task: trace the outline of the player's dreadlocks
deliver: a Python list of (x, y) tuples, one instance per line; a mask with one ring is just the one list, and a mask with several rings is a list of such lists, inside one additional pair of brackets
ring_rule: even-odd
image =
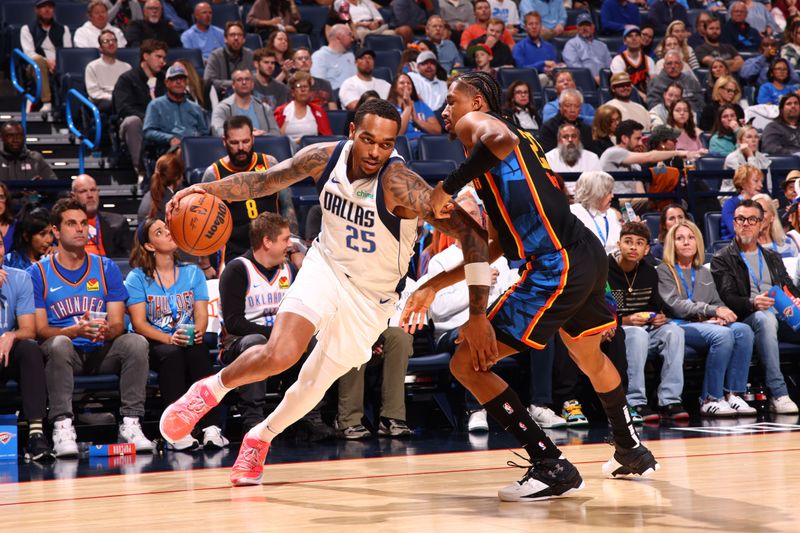
[(484, 72), (469, 72), (458, 75), (454, 81), (468, 85), (474, 90), (480, 93), (486, 101), (490, 108), (490, 111), (499, 114), (502, 112), (502, 91), (500, 86), (496, 80), (490, 75)]

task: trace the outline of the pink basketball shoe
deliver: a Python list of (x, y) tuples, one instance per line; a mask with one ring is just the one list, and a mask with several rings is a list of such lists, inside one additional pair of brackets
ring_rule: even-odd
[(203, 416), (219, 403), (206, 384), (207, 380), (216, 378), (216, 376), (211, 376), (193, 384), (182, 397), (165, 409), (160, 419), (160, 431), (162, 435), (168, 442), (173, 443), (189, 435), (196, 424)]
[(261, 440), (256, 437), (252, 436), (248, 433), (243, 440), (238, 456), (232, 468), (230, 479), (231, 483), (236, 486), (257, 485), (261, 483), (263, 472), (263, 468), (270, 445), (270, 443)]

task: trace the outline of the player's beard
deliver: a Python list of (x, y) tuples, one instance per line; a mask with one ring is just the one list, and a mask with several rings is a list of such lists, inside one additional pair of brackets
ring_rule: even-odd
[(236, 167), (244, 167), (249, 163), (252, 158), (252, 151), (247, 151), (242, 150), (235, 152), (231, 157), (232, 161)]

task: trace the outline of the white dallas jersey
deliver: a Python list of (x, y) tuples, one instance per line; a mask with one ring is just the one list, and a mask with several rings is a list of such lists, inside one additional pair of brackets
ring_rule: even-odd
[[(383, 194), (381, 176), (386, 167), (380, 171), (377, 178), (357, 180), (351, 183), (347, 175), (347, 160), (354, 141), (343, 141), (338, 144), (317, 184), (322, 210), (321, 232), (315, 245), (329, 264), (336, 270), (345, 274), (356, 287), (369, 295), (388, 295), (397, 291), (400, 282), (407, 272), (417, 234), (417, 219), (402, 219), (387, 211)], [(394, 151), (389, 161), (404, 160)]]
[(245, 299), (245, 317), (249, 322), (268, 327), (273, 327), (279, 305), (289, 288), (293, 280), (292, 272), (286, 261), (276, 271), (272, 279), (266, 278), (250, 260), (244, 257), (239, 257), (233, 260), (242, 262), (246, 267), (248, 278), (248, 287)]

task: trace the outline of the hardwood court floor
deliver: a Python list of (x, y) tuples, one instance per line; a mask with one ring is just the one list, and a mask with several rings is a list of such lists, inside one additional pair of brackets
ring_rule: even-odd
[(800, 520), (800, 432), (691, 438), (648, 442), (663, 466), (651, 480), (605, 480), (599, 470), (612, 449), (603, 443), (565, 446), (566, 456), (579, 466), (587, 487), (565, 499), (522, 504), (499, 502), (496, 489), (519, 477), (522, 471), (504, 466), (511, 452), (501, 450), (271, 465), (266, 468), (266, 483), (261, 487), (229, 488), (227, 468), (221, 468), (44, 481), (0, 485), (0, 515), (7, 531), (109, 532), (300, 531), (459, 531), (549, 531), (554, 532), (613, 531), (691, 531), (758, 532), (798, 531)]

